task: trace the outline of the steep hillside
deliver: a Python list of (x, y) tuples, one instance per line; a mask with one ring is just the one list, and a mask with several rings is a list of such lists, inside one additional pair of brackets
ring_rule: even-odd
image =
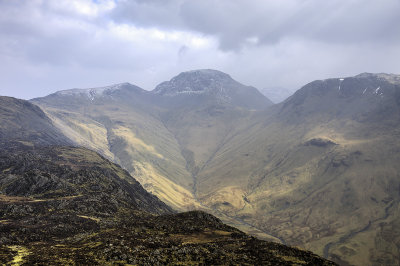
[(52, 122), (39, 107), (30, 103), (27, 101), (17, 99), (9, 97), (0, 96), (0, 147), (1, 147), (12, 141), (19, 142), (29, 141), (28, 145), (47, 145), (45, 144), (59, 145), (72, 144), (53, 124)]
[[(245, 86), (235, 81), (227, 74), (213, 70), (196, 70), (182, 73), (170, 81), (162, 83), (152, 92), (145, 91), (133, 85), (125, 83), (102, 88), (86, 89), (76, 89), (57, 92), (46, 97), (32, 100), (33, 103), (40, 105), (67, 136), (78, 144), (95, 150), (120, 164), (136, 177), (146, 189), (178, 209), (183, 210), (201, 207), (195, 196), (196, 186), (196, 172), (205, 165), (237, 121), (237, 119), (244, 119), (256, 109), (263, 109), (272, 103), (252, 87)], [(209, 136), (206, 142), (202, 136)]]
[(87, 89), (77, 89), (58, 92), (43, 98), (33, 100), (33, 102), (43, 107), (54, 122), (67, 136), (78, 144), (97, 151), (120, 164), (138, 179), (138, 180), (146, 189), (178, 209), (187, 209), (195, 203), (190, 191), (192, 180), (191, 175), (185, 168), (186, 163), (181, 154), (180, 148), (174, 137), (157, 117), (161, 108), (152, 104), (148, 97), (152, 97), (148, 92), (130, 84), (120, 84), (103, 88)]

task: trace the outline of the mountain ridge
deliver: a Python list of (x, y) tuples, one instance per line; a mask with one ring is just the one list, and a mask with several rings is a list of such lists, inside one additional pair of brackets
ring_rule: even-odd
[(68, 96), (78, 95), (83, 96), (83, 95), (87, 96), (90, 100), (94, 100), (94, 97), (99, 97), (109, 95), (119, 90), (127, 89), (136, 90), (140, 92), (145, 90), (138, 87), (127, 82), (116, 84), (115, 84), (108, 86), (95, 88), (81, 89), (76, 88), (74, 89), (63, 90), (55, 92), (54, 94), (59, 95), (70, 95)]
[[(384, 237), (389, 227), (397, 228), (399, 199), (393, 188), (398, 187), (397, 162), (400, 150), (396, 139), (399, 135), (399, 97), (400, 89), (397, 75), (375, 74), (361, 74), (354, 77), (345, 77), (314, 81), (304, 86), (282, 103), (259, 109), (249, 108), (220, 101), (210, 101), (195, 94), (191, 98), (178, 96), (158, 97), (144, 109), (138, 105), (123, 106), (108, 102), (100, 102), (82, 111), (72, 113), (61, 105), (48, 105), (45, 99), (35, 101), (48, 112), (70, 122), (69, 128), (89, 142), (92, 147), (99, 147), (97, 143), (104, 143), (103, 149), (107, 152), (109, 147), (114, 147), (111, 155), (132, 173), (136, 173), (141, 183), (150, 191), (178, 209), (205, 208), (239, 226), (250, 225), (268, 235), (282, 239), (287, 243), (307, 248), (342, 263), (371, 265), (382, 259), (393, 264), (397, 262), (396, 252), (388, 254), (375, 244), (379, 240), (392, 250), (396, 250), (397, 242)], [(98, 141), (92, 141), (86, 136), (100, 136), (97, 132), (106, 132)], [(81, 124), (88, 123), (97, 130), (85, 129)], [(176, 89), (185, 91), (188, 86), (184, 85)], [(380, 221), (385, 221), (386, 227), (380, 227)], [(85, 135), (78, 133), (85, 130)]]

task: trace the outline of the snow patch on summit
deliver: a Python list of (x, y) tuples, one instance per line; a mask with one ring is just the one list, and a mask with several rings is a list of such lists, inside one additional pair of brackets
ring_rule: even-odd
[(92, 101), (96, 98), (105, 96), (106, 95), (121, 89), (123, 87), (127, 85), (129, 85), (129, 83), (122, 83), (118, 84), (109, 86), (96, 88), (80, 89), (72, 89), (56, 92), (56, 95), (67, 96), (82, 96), (86, 97), (91, 101)]

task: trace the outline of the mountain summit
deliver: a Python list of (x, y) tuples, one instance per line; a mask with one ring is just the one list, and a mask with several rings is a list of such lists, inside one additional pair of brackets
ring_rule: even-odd
[(203, 98), (209, 101), (215, 101), (219, 103), (231, 104), (237, 106), (249, 109), (262, 109), (273, 104), (271, 101), (260, 93), (256, 88), (250, 86), (246, 86), (234, 80), (227, 74), (220, 71), (208, 69), (203, 69), (201, 70), (194, 70), (180, 73), (179, 75), (158, 85), (153, 91), (154, 94), (171, 97), (198, 98)]
[(155, 88), (154, 93), (164, 95), (173, 96), (179, 94), (195, 94), (210, 93), (214, 91), (223, 91), (224, 87), (229, 84), (228, 83), (235, 82), (229, 75), (220, 71), (207, 69), (201, 70), (194, 70), (181, 73), (173, 78), (169, 81), (166, 81), (160, 84)]
[(335, 118), (346, 118), (358, 121), (371, 121), (380, 122), (397, 116), (400, 102), (400, 93), (399, 89), (400, 83), (400, 76), (392, 74), (381, 74), (363, 73), (353, 77), (339, 78), (334, 78), (323, 80), (316, 80), (304, 86), (284, 102), (281, 111), (282, 114), (286, 114), (287, 119), (297, 123), (302, 123), (305, 119), (310, 120), (314, 120), (318, 118), (320, 122)]

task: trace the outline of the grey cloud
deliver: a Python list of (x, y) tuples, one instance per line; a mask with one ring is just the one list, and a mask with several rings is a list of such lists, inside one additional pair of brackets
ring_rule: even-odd
[[(181, 14), (187, 24), (196, 30), (206, 33), (217, 35), (220, 39), (222, 48), (242, 45), (248, 37), (257, 37), (261, 44), (274, 43), (282, 39), (297, 36), (325, 42), (350, 43), (365, 41), (371, 42), (400, 41), (400, 28), (394, 25), (400, 25), (400, 0), (367, 1), (360, 0), (346, 1), (337, 0), (329, 1), (310, 0), (306, 1), (224, 1), (206, 0), (204, 1), (187, 1), (182, 6)], [(208, 10), (217, 4), (217, 9)]]
[[(44, 95), (55, 90), (76, 87), (94, 87), (127, 81), (149, 89), (182, 71), (199, 68), (215, 68), (230, 74), (239, 81), (259, 88), (277, 86), (297, 88), (314, 79), (353, 75), (363, 72), (389, 72), (400, 73), (400, 18), (400, 0), (328, 0), (268, 0), (144, 0), (116, 1), (116, 8), (96, 16), (88, 16), (57, 4), (61, 1), (31, 0), (12, 1), (0, 0), (0, 73), (0, 95), (13, 95), (24, 98)], [(133, 26), (140, 29), (153, 28), (162, 33), (166, 31), (180, 31), (196, 37), (207, 37), (207, 45), (200, 48), (183, 37), (174, 42), (170, 39), (150, 41), (144, 35), (119, 37), (109, 29), (111, 24), (117, 27)], [(64, 0), (68, 3), (74, 0)]]
[(120, 1), (114, 10), (111, 12), (110, 17), (119, 23), (132, 23), (138, 26), (145, 27), (156, 27), (162, 29), (170, 29), (183, 28), (184, 26), (183, 22), (179, 16), (179, 12), (182, 1), (178, 0), (133, 0), (131, 1)]
[[(4, 13), (0, 14), (0, 47), (3, 54), (23, 59), (33, 64), (40, 65), (64, 66), (69, 65), (71, 66), (78, 65), (94, 68), (109, 68), (120, 69), (130, 67), (133, 69), (142, 67), (149, 64), (149, 60), (143, 60), (142, 53), (133, 49), (130, 44), (122, 40), (119, 40), (110, 35), (106, 31), (102, 32), (98, 21), (93, 22), (89, 22), (80, 15), (75, 15), (70, 11), (66, 11), (60, 10), (54, 11), (54, 7), (48, 2), (36, 1), (18, 1), (14, 5), (8, 4), (3, 6)], [(101, 31), (101, 37), (97, 31)], [(34, 2), (40, 4), (33, 5)], [(152, 49), (149, 45), (148, 49)]]
[(145, 27), (151, 27), (170, 28), (195, 31), (215, 36), (219, 39), (221, 50), (233, 50), (241, 48), (246, 44), (246, 40), (250, 38), (257, 38), (260, 45), (275, 43), (285, 38), (297, 36), (325, 42), (346, 43), (351, 43), (363, 41), (375, 42), (396, 41), (400, 40), (400, 23), (400, 0), (383, 0), (379, 1), (369, 0), (334, 0), (330, 1), (310, 0), (267, 1), (257, 0), (204, 0), (200, 1), (180, 0), (171, 0), (167, 1), (133, 1), (121, 2), (113, 14), (113, 18)]

